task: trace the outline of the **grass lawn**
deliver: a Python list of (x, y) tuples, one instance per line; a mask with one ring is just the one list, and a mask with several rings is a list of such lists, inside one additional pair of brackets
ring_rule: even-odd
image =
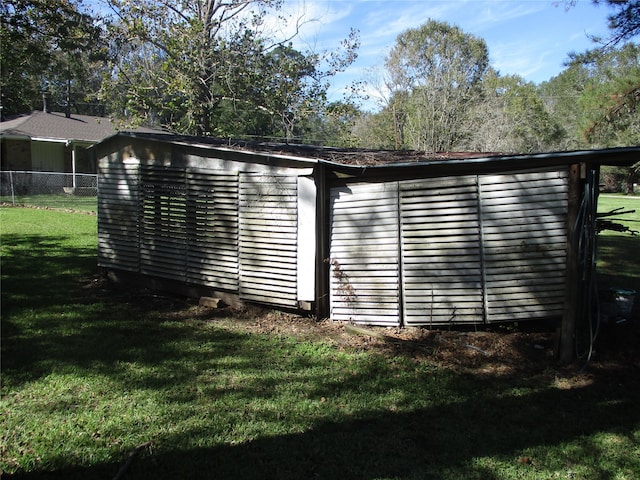
[(64, 210), (73, 210), (83, 212), (97, 212), (97, 196), (83, 196), (56, 194), (43, 194), (41, 195), (20, 195), (13, 198), (9, 196), (4, 196), (0, 197), (0, 203), (12, 204), (15, 200), (16, 205), (21, 205)]
[[(638, 294), (637, 301), (640, 302), (640, 234), (632, 235), (626, 232), (604, 231), (598, 236), (598, 262), (599, 280), (602, 288), (617, 287), (635, 290)], [(606, 218), (612, 220), (636, 232), (640, 232), (640, 196), (610, 195), (600, 195), (598, 202), (598, 211), (605, 213), (623, 206), (623, 211), (634, 211), (634, 212)]]
[(516, 369), (514, 374), (487, 374), (444, 368), (435, 362), (368, 349), (339, 348), (331, 339), (303, 340), (287, 333), (251, 334), (243, 326), (256, 320), (223, 310), (205, 310), (182, 300), (148, 294), (136, 296), (103, 288), (96, 278), (96, 217), (50, 210), (0, 208), (2, 271), (2, 379), (0, 407), (0, 469), (10, 478), (112, 479), (133, 451), (140, 447), (124, 479), (297, 479), (301, 478), (354, 479), (635, 479), (640, 469), (640, 382), (636, 367), (607, 364), (581, 375), (552, 366), (532, 371)]

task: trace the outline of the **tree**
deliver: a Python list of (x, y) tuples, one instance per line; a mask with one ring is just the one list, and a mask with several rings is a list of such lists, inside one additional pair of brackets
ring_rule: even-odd
[[(262, 134), (276, 130), (287, 138), (293, 134), (303, 107), (321, 97), (326, 90), (323, 79), (353, 61), (358, 40), (353, 34), (344, 45), (344, 55), (303, 53), (295, 51), (289, 43), (290, 39), (274, 39), (264, 28), (267, 12), (278, 12), (282, 0), (107, 0), (115, 15), (114, 24), (117, 28), (118, 61), (114, 66), (113, 75), (105, 85), (105, 98), (118, 96), (124, 100), (117, 106), (122, 115), (154, 121), (183, 133), (210, 135)], [(278, 129), (271, 118), (278, 118)], [(325, 70), (321, 67), (323, 61), (329, 65)]]
[(610, 7), (614, 9), (615, 13), (610, 14), (608, 18), (608, 25), (611, 35), (607, 42), (610, 45), (617, 45), (632, 38), (640, 33), (640, 0), (603, 0), (593, 0), (593, 4), (605, 3)]
[(80, 2), (72, 0), (5, 0), (0, 4), (1, 22), (0, 39), (2, 46), (0, 50), (2, 105), (3, 116), (31, 111), (42, 102), (42, 89), (48, 89), (54, 98), (66, 108), (92, 97), (98, 86), (100, 66), (106, 52), (102, 29), (92, 16), (79, 10)]
[(591, 145), (605, 147), (635, 145), (640, 144), (640, 111), (638, 107), (640, 100), (640, 49), (637, 45), (630, 43), (618, 49), (610, 49), (605, 53), (599, 53), (590, 57), (588, 52), (578, 60), (582, 66), (589, 68), (591, 74), (579, 102), (583, 110), (582, 128), (585, 138)]
[(468, 110), (478, 98), (482, 78), (489, 65), (487, 46), (484, 41), (446, 23), (430, 20), (419, 28), (407, 30), (398, 36), (395, 45), (385, 60), (389, 80), (386, 86), (389, 92), (389, 100), (386, 108), (392, 111), (394, 127), (397, 131), (395, 137), (402, 140), (402, 145), (414, 149), (436, 152), (454, 149), (466, 136), (463, 126)]
[[(593, 38), (594, 42), (598, 43), (598, 47), (581, 54), (572, 53), (568, 64), (571, 68), (581, 64), (588, 69), (597, 69), (608, 78), (584, 93), (581, 98), (583, 103), (590, 113), (590, 121), (583, 125), (584, 134), (590, 144), (626, 145), (635, 142), (633, 130), (637, 130), (637, 108), (640, 97), (640, 75), (637, 68), (638, 62), (637, 50), (631, 54), (631, 68), (629, 68), (629, 60), (622, 57), (629, 57), (628, 49), (634, 49), (634, 44), (629, 41), (640, 33), (640, 0), (593, 0), (594, 4), (606, 3), (614, 12), (608, 16), (610, 34), (608, 38)], [(606, 71), (615, 71), (615, 78)], [(575, 0), (570, 0), (569, 6), (575, 5)]]
[(546, 110), (549, 114), (562, 128), (564, 133), (555, 146), (555, 150), (572, 150), (588, 148), (588, 143), (584, 136), (582, 125), (583, 112), (579, 99), (583, 94), (588, 83), (590, 74), (588, 68), (580, 63), (576, 63), (567, 68), (558, 75), (539, 85), (538, 90)]
[(490, 152), (502, 152), (525, 153), (545, 151), (556, 145), (563, 133), (560, 127), (547, 111), (535, 85), (515, 75), (501, 76), (491, 68), (482, 81), (483, 101), (477, 103), (467, 127), (472, 134), (467, 147), (471, 150)]

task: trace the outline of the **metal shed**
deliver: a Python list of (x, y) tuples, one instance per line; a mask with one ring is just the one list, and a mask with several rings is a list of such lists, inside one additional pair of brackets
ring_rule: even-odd
[(315, 267), (315, 190), (313, 177), (315, 161), (276, 155), (249, 153), (224, 147), (219, 144), (206, 144), (192, 138), (128, 134), (122, 133), (102, 143), (98, 150), (99, 199), (98, 204), (98, 265), (113, 271), (139, 274), (169, 288), (187, 287), (209, 289), (211, 294), (294, 309), (314, 301)]
[(580, 196), (589, 182), (593, 183), (600, 164), (630, 165), (639, 159), (640, 147), (602, 150), (510, 156), (459, 155), (455, 158), (414, 154), (266, 144), (225, 144), (219, 140), (175, 136), (120, 133), (97, 146), (99, 173), (99, 265), (112, 272), (133, 274), (161, 287), (212, 295), (233, 301), (252, 302), (290, 309), (312, 309), (319, 316), (365, 324), (396, 326), (479, 324), (547, 318), (567, 318), (576, 302), (574, 270), (577, 265), (573, 233)]

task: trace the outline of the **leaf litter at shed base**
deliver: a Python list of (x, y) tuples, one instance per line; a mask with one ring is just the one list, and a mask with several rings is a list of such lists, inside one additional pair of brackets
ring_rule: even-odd
[[(252, 305), (245, 308), (226, 307), (214, 309), (199, 305), (197, 300), (157, 294), (147, 291), (122, 293), (140, 308), (156, 309), (159, 304), (163, 305), (163, 315), (176, 320), (207, 319), (234, 329), (240, 329), (248, 333), (266, 334), (327, 343), (341, 349), (379, 353), (389, 357), (400, 355), (441, 368), (478, 375), (499, 376), (510, 375), (518, 372), (534, 374), (539, 373), (570, 375), (582, 367), (586, 359), (579, 358), (574, 365), (559, 366), (556, 356), (556, 333), (551, 323), (537, 321), (462, 328), (457, 329), (414, 327), (376, 327), (351, 325), (347, 323), (298, 315)], [(601, 329), (589, 367), (590, 373), (615, 369), (640, 369), (640, 308), (635, 307), (631, 321), (621, 326), (608, 326)], [(104, 288), (102, 280), (95, 279), (92, 287)]]

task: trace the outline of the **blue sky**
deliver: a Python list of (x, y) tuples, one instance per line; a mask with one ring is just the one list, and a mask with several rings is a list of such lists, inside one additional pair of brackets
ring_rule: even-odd
[(410, 28), (419, 27), (430, 18), (456, 25), (464, 31), (486, 40), (489, 50), (491, 65), (503, 74), (516, 74), (531, 82), (538, 83), (548, 80), (562, 71), (569, 52), (582, 52), (594, 46), (587, 35), (606, 35), (608, 8), (604, 5), (594, 6), (590, 0), (577, 0), (574, 7), (566, 8), (565, 2), (553, 0), (523, 0), (519, 1), (493, 0), (385, 0), (286, 0), (285, 8), (292, 16), (289, 22), (278, 27), (290, 33), (295, 24), (294, 19), (300, 17), (303, 21), (299, 37), (293, 44), (301, 50), (319, 50), (336, 48), (352, 27), (359, 30), (361, 43), (358, 59), (344, 72), (334, 78), (331, 90), (332, 99), (340, 99), (345, 86), (354, 81), (366, 79), (371, 68), (382, 65), (386, 54), (393, 45), (398, 34)]

